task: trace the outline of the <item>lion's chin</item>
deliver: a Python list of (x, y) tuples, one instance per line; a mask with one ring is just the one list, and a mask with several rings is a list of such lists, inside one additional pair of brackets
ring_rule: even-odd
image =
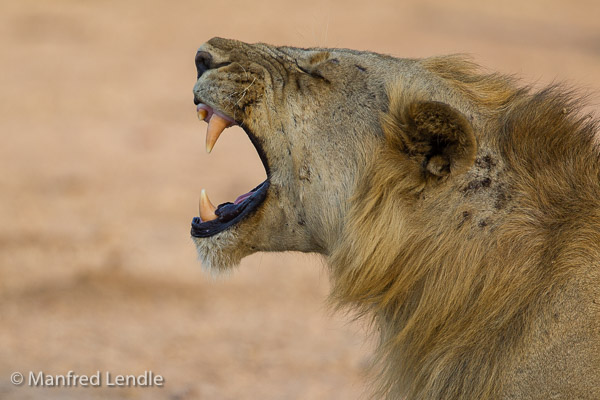
[(236, 245), (237, 241), (237, 235), (230, 230), (226, 230), (210, 238), (204, 238), (192, 237), (196, 247), (198, 258), (201, 262), (202, 267), (208, 272), (215, 277), (224, 275), (230, 271), (240, 263), (242, 258), (249, 254), (243, 250), (242, 246)]

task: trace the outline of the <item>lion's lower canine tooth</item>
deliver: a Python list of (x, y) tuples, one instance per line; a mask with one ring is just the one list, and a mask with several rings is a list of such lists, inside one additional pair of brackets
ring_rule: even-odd
[(205, 189), (202, 189), (199, 202), (199, 213), (201, 220), (205, 222), (213, 220), (217, 218), (215, 212), (216, 208), (210, 201), (206, 193)]
[(231, 125), (231, 122), (230, 122), (216, 114), (213, 114), (209, 122), (207, 130), (206, 143), (206, 149), (207, 153), (211, 152), (213, 147), (223, 130)]
[(203, 109), (198, 109), (197, 112), (198, 119), (201, 121), (204, 121), (208, 113), (207, 110)]

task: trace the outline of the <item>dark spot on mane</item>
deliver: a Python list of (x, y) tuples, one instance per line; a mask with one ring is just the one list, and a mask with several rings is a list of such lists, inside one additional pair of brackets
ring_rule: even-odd
[(487, 177), (486, 178), (474, 180), (468, 183), (465, 187), (461, 189), (462, 192), (466, 194), (477, 191), (478, 190), (484, 188), (489, 188), (492, 182), (491, 178)]
[(460, 229), (471, 217), (471, 212), (469, 211), (463, 211), (461, 220), (459, 221), (458, 228)]
[(510, 192), (509, 194), (503, 185), (500, 185), (497, 189), (496, 200), (495, 198), (494, 207), (497, 211), (498, 210), (504, 209), (511, 198)]
[(367, 70), (366, 68), (360, 65), (356, 64), (355, 67), (361, 71), (364, 72), (368, 71)]
[(478, 167), (485, 169), (489, 171), (494, 167), (496, 166), (496, 161), (488, 154), (475, 160), (475, 165)]

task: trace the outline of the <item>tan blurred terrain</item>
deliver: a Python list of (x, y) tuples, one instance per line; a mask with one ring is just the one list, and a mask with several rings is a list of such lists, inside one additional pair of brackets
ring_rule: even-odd
[[(592, 91), (593, 108), (597, 109), (600, 80), (600, 4), (597, 0), (480, 2), (476, 1), (354, 1), (250, 2), (150, 1), (4, 0), (0, 10), (0, 399), (358, 399), (363, 395), (370, 348), (364, 327), (341, 315), (331, 315), (324, 302), (329, 287), (324, 267), (316, 256), (259, 254), (245, 260), (229, 279), (212, 280), (197, 261), (188, 230), (202, 186), (216, 203), (232, 200), (264, 179), (262, 165), (249, 141), (241, 130), (228, 130), (209, 157), (203, 150), (205, 124), (197, 122), (191, 92), (195, 80), (194, 57), (198, 45), (214, 36), (301, 46), (347, 47), (372, 50), (404, 57), (418, 57), (446, 53), (468, 53), (488, 68), (522, 76), (525, 82), (541, 85), (560, 79)], [(166, 378), (163, 388), (34, 388), (13, 386), (9, 379), (12, 371), (64, 374), (71, 370), (83, 375), (101, 371), (137, 375), (149, 370)]]

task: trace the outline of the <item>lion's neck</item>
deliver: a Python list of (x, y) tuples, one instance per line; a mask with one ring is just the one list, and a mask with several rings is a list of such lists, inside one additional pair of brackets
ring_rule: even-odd
[[(507, 352), (499, 349), (514, 345), (518, 337), (505, 337), (504, 330), (524, 329), (516, 314), (492, 305), (500, 293), (484, 290), (485, 279), (493, 279), (473, 272), (486, 266), (461, 265), (462, 250), (437, 252), (426, 240), (420, 240), (401, 254), (383, 250), (374, 252), (362, 265), (358, 265), (359, 256), (349, 260), (353, 256), (350, 249), (346, 256), (334, 255), (333, 269), (345, 264), (345, 271), (334, 279), (333, 297), (338, 305), (347, 305), (372, 318), (380, 333), (377, 357), (383, 370), (380, 390), (383, 397), (396, 398), (437, 398), (461, 398), (459, 394), (472, 393), (474, 398), (485, 398), (496, 389), (498, 369), (489, 368), (489, 357), (503, 358)], [(391, 262), (380, 271), (373, 270), (379, 266), (375, 253), (382, 253)], [(498, 339), (490, 341), (489, 335)]]
[[(406, 209), (407, 200), (395, 190), (377, 190), (367, 184), (358, 196), (362, 202), (353, 209), (347, 221), (347, 234), (339, 247), (329, 258), (332, 277), (331, 301), (340, 308), (347, 307), (372, 318), (380, 333), (380, 344), (377, 351), (381, 379), (380, 394), (385, 398), (491, 398), (499, 389), (502, 367), (512, 362), (511, 356), (529, 331), (530, 317), (539, 313), (549, 295), (547, 289), (555, 286), (555, 277), (538, 275), (539, 251), (521, 237), (525, 233), (520, 225), (506, 221), (493, 227), (461, 223), (454, 218), (456, 211), (445, 204), (421, 204), (403, 215), (398, 210)], [(482, 229), (497, 229), (494, 235), (483, 234)], [(377, 185), (376, 177), (370, 185)]]

